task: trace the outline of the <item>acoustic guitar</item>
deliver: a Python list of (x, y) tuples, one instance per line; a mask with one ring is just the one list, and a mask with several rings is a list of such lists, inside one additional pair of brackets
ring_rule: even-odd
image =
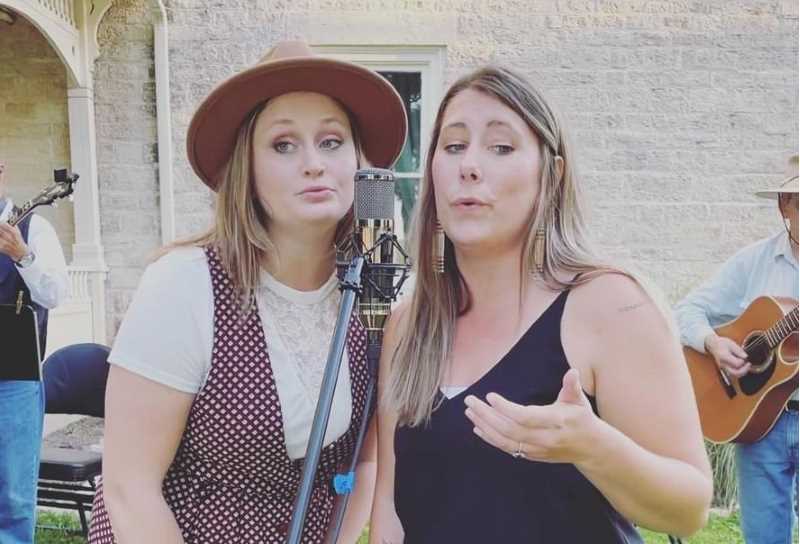
[(687, 346), (684, 350), (698, 407), (703, 434), (710, 441), (718, 443), (732, 442), (751, 443), (760, 439), (771, 429), (789, 398), (798, 387), (798, 301), (789, 298), (764, 296), (754, 300), (740, 317), (715, 329), (718, 335), (731, 339), (747, 352), (751, 370), (739, 379), (721, 369), (710, 354), (702, 354)]

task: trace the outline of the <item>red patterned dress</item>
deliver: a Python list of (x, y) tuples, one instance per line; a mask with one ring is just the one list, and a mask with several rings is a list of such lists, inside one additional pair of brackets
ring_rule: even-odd
[[(292, 460), (286, 450), (281, 409), (260, 316), (255, 305), (244, 323), (240, 322), (237, 300), (231, 282), (214, 250), (206, 248), (211, 276), (214, 301), (214, 334), (211, 368), (206, 383), (194, 399), (180, 445), (163, 483), (163, 493), (187, 544), (284, 543), (302, 470), (302, 460)], [(338, 468), (352, 458), (359, 425), (363, 417), (368, 375), (365, 355), (366, 333), (355, 315), (350, 322), (347, 339), (353, 408), (350, 425), (344, 435), (323, 449), (302, 539), (303, 543), (320, 543), (324, 540), (334, 503), (331, 481)], [(109, 544), (115, 542), (111, 525), (103, 500), (103, 489), (100, 481), (94, 501), (89, 539), (89, 544)]]

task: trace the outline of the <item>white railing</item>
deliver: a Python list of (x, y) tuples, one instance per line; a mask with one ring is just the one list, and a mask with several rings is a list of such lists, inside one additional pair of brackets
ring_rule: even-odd
[(76, 302), (83, 302), (91, 300), (91, 292), (90, 281), (93, 271), (88, 269), (74, 266), (68, 267), (69, 281), (69, 291), (68, 300)]
[(74, 0), (33, 0), (43, 8), (50, 12), (57, 17), (68, 24), (73, 27), (77, 27), (74, 12)]
[(48, 327), (48, 333), (47, 350), (48, 354), (63, 346), (77, 343), (97, 341), (103, 341), (102, 337), (97, 339), (96, 327), (94, 323), (95, 316), (100, 309), (93, 294), (93, 283), (98, 279), (97, 272), (82, 267), (68, 266), (69, 289), (68, 298), (50, 313), (50, 323)]
[(51, 324), (48, 328), (48, 353), (66, 345), (83, 342), (105, 342), (105, 326), (104, 287), (106, 272), (91, 268), (76, 266), (68, 266), (69, 290), (67, 299), (51, 312), (50, 320)]

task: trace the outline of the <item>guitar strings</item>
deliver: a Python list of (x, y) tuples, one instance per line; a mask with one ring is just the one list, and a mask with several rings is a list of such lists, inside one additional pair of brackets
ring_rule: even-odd
[[(788, 314), (772, 327), (759, 336), (751, 343), (746, 347), (761, 347), (766, 342), (768, 346), (770, 343), (770, 334), (777, 332), (781, 333), (780, 336), (783, 336), (784, 334), (793, 332), (791, 325), (786, 321), (789, 320), (794, 321), (797, 317), (798, 313), (798, 309), (796, 308)], [(773, 330), (777, 327), (777, 331)], [(787, 327), (783, 328), (785, 324)]]

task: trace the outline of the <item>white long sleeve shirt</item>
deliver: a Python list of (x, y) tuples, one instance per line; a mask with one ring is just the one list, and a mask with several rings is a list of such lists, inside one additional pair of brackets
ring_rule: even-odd
[(718, 273), (688, 294), (676, 307), (675, 311), (682, 343), (700, 352), (705, 353), (704, 339), (717, 327), (740, 316), (753, 300), (761, 296), (772, 296), (798, 298), (798, 263), (792, 252), (786, 230), (759, 241), (741, 250), (725, 262)]
[[(54, 229), (48, 221), (39, 215), (35, 215), (31, 218), (28, 236), (27, 245), (35, 256), (33, 263), (25, 267), (16, 267), (31, 294), (31, 299), (38, 304), (48, 309), (53, 309), (63, 302), (68, 294), (68, 274), (64, 255), (58, 238)], [(13, 202), (8, 198), (5, 206), (0, 212), (0, 222), (6, 222), (13, 208)]]
[[(702, 353), (706, 353), (704, 340), (715, 328), (740, 316), (754, 300), (760, 296), (787, 297), (798, 299), (799, 278), (798, 273), (798, 262), (792, 252), (787, 232), (783, 230), (776, 234), (745, 247), (725, 262), (718, 273), (688, 294), (676, 307), (675, 312), (682, 343)], [(797, 400), (798, 394), (796, 389), (791, 399)]]

